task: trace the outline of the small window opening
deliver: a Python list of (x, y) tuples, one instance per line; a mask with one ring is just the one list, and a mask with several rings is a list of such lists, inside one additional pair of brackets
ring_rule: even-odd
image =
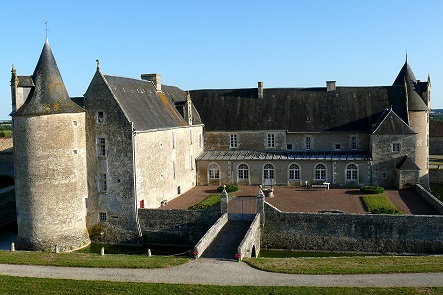
[(99, 123), (103, 123), (104, 121), (104, 112), (102, 111), (100, 111), (97, 113), (98, 117), (97, 122)]

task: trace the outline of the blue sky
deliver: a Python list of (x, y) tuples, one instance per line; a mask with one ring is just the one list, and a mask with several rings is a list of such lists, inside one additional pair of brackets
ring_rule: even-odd
[(337, 80), (337, 86), (364, 86), (391, 85), (404, 63), (407, 50), (409, 63), (417, 79), (425, 80), (430, 73), (432, 85), (432, 108), (443, 108), (443, 1), (396, 1), (338, 1), (251, 1), (232, 0), (216, 1), (82, 1), (41, 1), (4, 1), (0, 13), (0, 23), (2, 30), (2, 47), (0, 57), (0, 119), (8, 119), (11, 108), (10, 93), (10, 71), (13, 63), (19, 75), (32, 75), (45, 41), (45, 20), (48, 20), (49, 41), (70, 96), (83, 96), (96, 70), (96, 59), (100, 58), (101, 71), (106, 74), (137, 78), (143, 73), (160, 73), (164, 84), (177, 86), (185, 90), (212, 88), (255, 88), (258, 81), (264, 81), (264, 88), (279, 87), (321, 87), (328, 80)]

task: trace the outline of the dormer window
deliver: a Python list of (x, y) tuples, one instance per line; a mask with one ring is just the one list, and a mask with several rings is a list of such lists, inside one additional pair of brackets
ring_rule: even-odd
[(237, 134), (230, 134), (230, 148), (237, 148), (238, 146)]
[(306, 122), (311, 122), (311, 117), (309, 116), (306, 117)]

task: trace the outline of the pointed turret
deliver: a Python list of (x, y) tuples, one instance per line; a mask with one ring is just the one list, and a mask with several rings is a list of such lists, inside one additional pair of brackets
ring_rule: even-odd
[(409, 65), (407, 61), (407, 56), (405, 63), (399, 73), (392, 86), (404, 86), (406, 90), (407, 94), (408, 102), (408, 111), (427, 111), (428, 107), (424, 99), (420, 96), (418, 87), (418, 83), (412, 70)]
[(29, 95), (25, 103), (19, 108), (14, 116), (40, 115), (64, 113), (74, 113), (85, 111), (71, 100), (66, 89), (51, 49), (47, 38), (45, 43), (38, 62), (32, 77), (35, 86)]

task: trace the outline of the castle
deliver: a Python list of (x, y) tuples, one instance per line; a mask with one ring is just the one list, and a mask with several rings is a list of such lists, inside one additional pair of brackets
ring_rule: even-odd
[(428, 164), (429, 146), (430, 77), (424, 83), (416, 79), (406, 60), (392, 86), (360, 87), (337, 87), (335, 81), (328, 81), (326, 87), (265, 89), (261, 81), (257, 88), (184, 91), (176, 87), (163, 85), (159, 74), (142, 74), (140, 80), (102, 74), (98, 60), (96, 72), (84, 96), (72, 98), (68, 95), (47, 39), (32, 76), (19, 76), (13, 66), (11, 81), (18, 233), (17, 245), (34, 250), (48, 249), (56, 245), (62, 250), (78, 248), (90, 243), (88, 231), (98, 224), (106, 224), (118, 239), (114, 242), (135, 241), (141, 236), (138, 208), (156, 208), (198, 185), (221, 185), (226, 183), (300, 186), (326, 182), (332, 186), (358, 187), (364, 185), (379, 185), (398, 188), (417, 183), (429, 189)]

